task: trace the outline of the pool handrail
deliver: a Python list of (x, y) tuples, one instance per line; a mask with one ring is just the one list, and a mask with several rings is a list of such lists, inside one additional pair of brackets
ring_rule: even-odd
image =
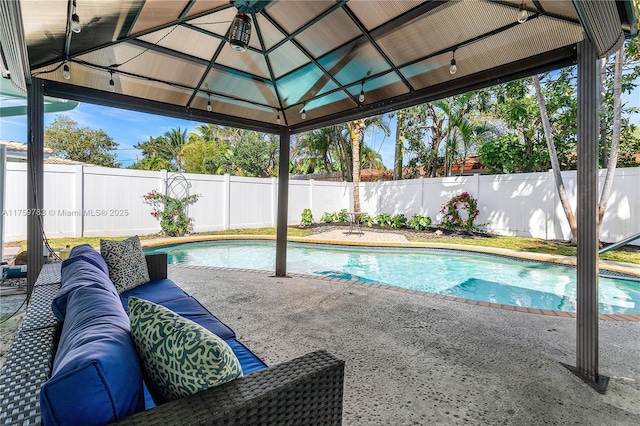
[(635, 235), (618, 242), (599, 250), (598, 254), (601, 255), (611, 250), (613, 250), (623, 246), (637, 239), (640, 239), (640, 233), (639, 233)]

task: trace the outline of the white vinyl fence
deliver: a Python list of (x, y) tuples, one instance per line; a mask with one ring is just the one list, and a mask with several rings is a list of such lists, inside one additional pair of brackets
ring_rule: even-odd
[[(381, 213), (403, 213), (408, 218), (417, 213), (430, 216), (436, 224), (440, 218), (440, 207), (455, 195), (466, 191), (479, 200), (480, 214), (475, 222), (485, 229), (504, 235), (530, 236), (546, 239), (569, 239), (569, 228), (556, 192), (552, 172), (503, 175), (482, 175), (383, 182), (360, 183), (361, 211), (374, 215)], [(144, 235), (160, 232), (159, 222), (150, 215), (151, 207), (143, 203), (142, 196), (154, 189), (164, 193), (170, 173), (81, 166), (45, 165), (44, 205), (38, 214), (42, 216), (47, 237)], [(189, 194), (200, 194), (200, 199), (189, 207), (189, 216), (194, 218), (195, 232), (245, 228), (275, 227), (277, 211), (277, 179), (184, 174), (191, 185)], [(615, 242), (640, 232), (640, 168), (617, 168), (612, 194), (602, 228), (601, 239), (606, 242)], [(302, 211), (310, 207), (317, 222), (324, 212), (352, 209), (352, 183), (290, 179), (288, 222), (292, 225), (299, 224)], [(27, 184), (25, 163), (7, 163), (4, 220), (5, 241), (26, 240), (26, 215), (35, 213), (26, 211)], [(576, 196), (576, 171), (562, 172), (574, 209)], [(601, 186), (606, 173), (603, 169), (600, 173)]]

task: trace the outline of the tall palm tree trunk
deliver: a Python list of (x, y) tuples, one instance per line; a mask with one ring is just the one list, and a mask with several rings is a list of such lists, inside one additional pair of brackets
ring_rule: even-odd
[(572, 210), (562, 177), (550, 123), (544, 98), (541, 89), (540, 81), (538, 76), (534, 75), (533, 79), (541, 115), (544, 132), (551, 161), (555, 184), (559, 195), (560, 200), (571, 229), (571, 242), (576, 244), (577, 228), (577, 222)]
[(365, 119), (361, 119), (349, 122), (347, 124), (351, 140), (352, 148), (353, 179), (353, 211), (358, 212), (361, 210), (360, 204), (359, 188), (360, 180), (360, 142), (361, 136), (365, 127)]

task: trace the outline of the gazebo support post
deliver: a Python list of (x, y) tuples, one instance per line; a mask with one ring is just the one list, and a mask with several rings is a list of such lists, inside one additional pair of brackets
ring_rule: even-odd
[(286, 277), (286, 262), (287, 240), (288, 210), (289, 169), (290, 144), (291, 134), (288, 128), (283, 126), (280, 131), (279, 162), (278, 192), (277, 225), (276, 257), (275, 274), (276, 277)]
[(598, 277), (599, 273), (598, 260), (597, 210), (598, 184), (598, 150), (599, 102), (597, 54), (591, 42), (586, 40), (578, 44), (578, 84), (577, 93), (578, 105), (577, 114), (578, 136), (577, 193), (577, 319), (576, 367), (564, 365), (600, 393), (605, 394), (609, 378), (598, 374), (598, 336), (599, 332)]
[(43, 162), (44, 158), (44, 89), (42, 81), (36, 78), (32, 78), (31, 83), (28, 87), (27, 100), (27, 119), (28, 123), (27, 136), (28, 143), (27, 184), (27, 210), (32, 214), (27, 215), (27, 295), (29, 299), (43, 264), (43, 232), (42, 223), (44, 216), (40, 214), (43, 210), (44, 168)]

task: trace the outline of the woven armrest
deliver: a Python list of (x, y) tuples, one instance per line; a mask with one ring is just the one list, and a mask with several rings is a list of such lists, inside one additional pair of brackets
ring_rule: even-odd
[(337, 359), (325, 351), (318, 351), (235, 380), (188, 397), (182, 398), (134, 415), (115, 423), (119, 425), (148, 424), (160, 425), (193, 424), (222, 425), (274, 425), (285, 424), (308, 425), (340, 425), (342, 421), (344, 362)]
[(150, 279), (150, 281), (167, 278), (167, 253), (158, 253), (156, 254), (149, 254), (145, 255), (147, 265)]

